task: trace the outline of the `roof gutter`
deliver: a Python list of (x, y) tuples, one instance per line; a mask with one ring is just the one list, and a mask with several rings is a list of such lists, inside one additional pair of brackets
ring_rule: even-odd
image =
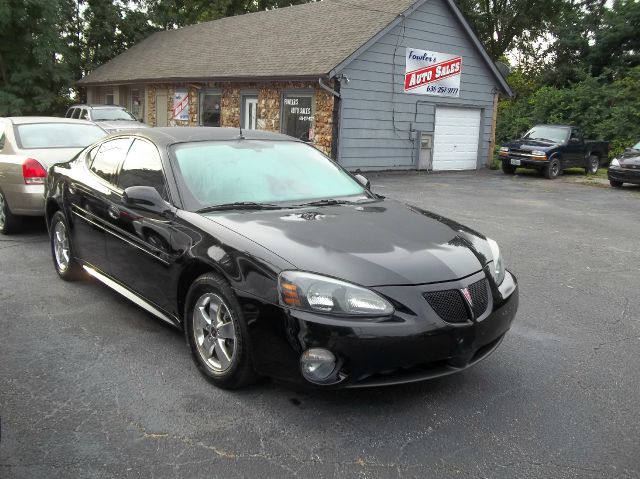
[(340, 98), (341, 96), (339, 92), (333, 89), (324, 83), (323, 84), (322, 78), (318, 78), (318, 80), (319, 86), (328, 92), (332, 94), (335, 98)]

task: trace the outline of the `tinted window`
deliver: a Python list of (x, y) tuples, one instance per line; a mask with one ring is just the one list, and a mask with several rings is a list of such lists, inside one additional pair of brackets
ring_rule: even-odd
[(205, 126), (218, 127), (220, 126), (221, 112), (221, 95), (216, 93), (206, 92), (202, 92), (200, 95), (200, 111), (201, 125)]
[(78, 119), (80, 114), (80, 108), (74, 108), (72, 113), (71, 118), (76, 119)]
[(60, 123), (34, 123), (32, 124), (22, 124), (17, 126), (16, 134), (17, 140), (21, 148), (27, 149), (50, 148), (83, 148), (93, 143), (106, 135), (105, 131), (96, 125), (88, 124)]
[(89, 120), (89, 113), (87, 109), (85, 108), (84, 107), (81, 111), (80, 119), (87, 120)]
[(0, 149), (1, 151), (4, 147), (5, 141), (5, 135), (4, 130), (5, 126), (3, 122), (0, 121)]
[(65, 116), (66, 118), (70, 118), (72, 114), (74, 109), (73, 108), (69, 108), (66, 113)]
[(165, 181), (161, 161), (158, 155), (157, 149), (151, 144), (145, 141), (139, 140), (135, 140), (128, 153), (118, 177), (118, 188), (125, 189), (132, 186), (148, 186), (153, 187), (159, 192), (162, 197), (166, 199), (166, 194)]
[(283, 100), (283, 117), (282, 132), (295, 138), (305, 141), (311, 141), (313, 138), (313, 114), (312, 112), (313, 96), (308, 94), (285, 94)]
[(313, 147), (297, 142), (248, 140), (239, 142), (235, 141), (201, 142), (176, 145), (173, 150), (179, 169), (179, 181), (196, 203), (189, 206), (193, 210), (207, 206), (236, 202), (300, 202), (324, 198), (338, 198), (365, 194), (363, 187), (329, 159)]
[(130, 139), (123, 138), (105, 142), (100, 147), (90, 167), (91, 171), (108, 182), (114, 184), (118, 167), (127, 154), (131, 141)]

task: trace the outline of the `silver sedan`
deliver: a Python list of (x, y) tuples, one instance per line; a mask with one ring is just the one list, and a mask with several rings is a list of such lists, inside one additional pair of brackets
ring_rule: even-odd
[(107, 134), (102, 128), (88, 121), (51, 117), (0, 117), (0, 234), (14, 233), (20, 228), (20, 216), (44, 216), (44, 184), (48, 168), (53, 164), (70, 160), (84, 148)]

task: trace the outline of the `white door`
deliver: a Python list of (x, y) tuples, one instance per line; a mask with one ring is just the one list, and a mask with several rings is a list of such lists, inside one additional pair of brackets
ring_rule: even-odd
[(162, 90), (160, 89), (156, 91), (156, 122), (155, 126), (160, 127), (164, 127), (168, 126), (168, 94), (167, 90)]
[(480, 109), (442, 107), (437, 107), (434, 138), (433, 159), (433, 171), (454, 170), (473, 170), (477, 168), (478, 160), (481, 114)]
[(257, 123), (257, 115), (258, 99), (254, 97), (245, 97), (244, 112), (244, 121), (243, 128), (250, 130), (256, 129)]

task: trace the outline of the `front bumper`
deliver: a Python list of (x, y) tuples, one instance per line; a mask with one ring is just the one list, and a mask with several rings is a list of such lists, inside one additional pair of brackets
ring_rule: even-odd
[[(497, 348), (515, 318), (519, 300), (518, 286), (515, 277), (508, 272), (501, 287), (491, 287), (493, 297), (486, 313), (477, 320), (462, 324), (446, 323), (438, 317), (421, 295), (423, 288), (412, 286), (374, 288), (389, 298), (402, 298), (411, 309), (398, 308), (393, 317), (383, 322), (371, 322), (363, 320), (349, 320), (299, 311), (286, 311), (286, 334), (290, 347), (289, 351), (278, 353), (278, 359), (274, 358), (275, 351), (270, 351), (271, 364), (279, 363), (278, 367), (264, 373), (276, 378), (301, 385), (328, 388), (380, 386), (420, 381), (452, 374), (470, 367), (485, 358)], [(312, 384), (302, 377), (299, 366), (300, 353), (311, 348), (321, 348), (330, 350), (339, 360), (333, 376), (321, 386)], [(461, 281), (438, 286), (448, 288), (464, 287), (485, 274), (480, 273)], [(411, 296), (415, 296), (417, 302), (412, 302)]]
[(640, 169), (618, 168), (609, 168), (608, 173), (608, 179), (625, 183), (640, 184)]
[(535, 160), (531, 158), (526, 157), (514, 156), (499, 156), (499, 159), (509, 165), (511, 165), (513, 160), (520, 163), (512, 166), (526, 168), (542, 168), (549, 164), (549, 160)]

